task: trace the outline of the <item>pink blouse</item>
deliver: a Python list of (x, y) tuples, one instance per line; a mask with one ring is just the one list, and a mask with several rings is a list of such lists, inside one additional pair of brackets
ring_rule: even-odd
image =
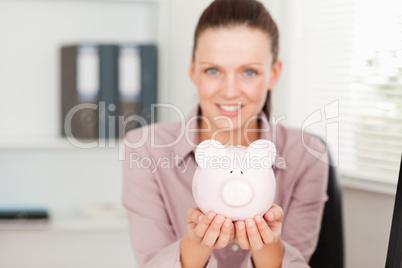
[[(186, 212), (196, 206), (192, 193), (192, 181), (196, 166), (194, 151), (199, 142), (197, 123), (197, 116), (201, 112), (198, 104), (187, 117), (184, 122), (158, 123), (135, 129), (126, 134), (125, 159), (123, 163), (123, 201), (129, 220), (131, 244), (139, 267), (175, 268), (181, 267), (180, 256), (180, 242), (186, 232)], [(277, 157), (274, 166), (277, 188), (275, 203), (282, 207), (284, 214), (282, 229), (282, 238), (285, 249), (282, 268), (309, 267), (308, 262), (317, 245), (324, 205), (327, 199), (328, 170), (326, 149), (323, 143), (313, 136), (307, 135), (302, 136), (301, 131), (288, 129), (280, 125), (269, 125), (264, 112), (259, 114), (262, 120), (260, 138), (270, 140), (276, 145)], [(214, 250), (207, 264), (206, 268), (221, 267), (253, 267), (250, 251), (241, 249), (233, 242), (225, 248)], [(322, 153), (323, 159), (320, 160), (312, 155), (306, 148)]]

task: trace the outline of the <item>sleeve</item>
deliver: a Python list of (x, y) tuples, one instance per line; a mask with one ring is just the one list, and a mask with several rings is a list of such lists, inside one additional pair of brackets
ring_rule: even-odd
[[(328, 175), (329, 169), (328, 164), (328, 155), (326, 153), (319, 159), (307, 152), (303, 149), (304, 153), (298, 161), (300, 165), (297, 172), (295, 174), (297, 178), (295, 186), (290, 203), (285, 214), (282, 227), (282, 238), (285, 250), (282, 264), (282, 268), (309, 267), (308, 263), (317, 245), (320, 231), (324, 206), (328, 198), (327, 193)], [(316, 148), (320, 148), (321, 153), (326, 151), (324, 144), (315, 138), (310, 138), (309, 143)]]
[[(155, 177), (150, 168), (141, 168), (138, 162), (133, 163), (132, 159), (138, 159), (138, 157), (153, 157), (146, 150), (146, 144), (138, 149), (132, 149), (125, 145), (125, 157), (123, 161), (123, 204), (126, 210), (129, 224), (130, 239), (135, 258), (138, 266), (146, 268), (153, 267), (166, 267), (177, 268), (181, 267), (180, 256), (180, 247), (181, 239), (177, 239), (170, 223), (168, 214), (166, 209)], [(209, 268), (217, 268), (217, 261), (212, 255), (206, 267)]]

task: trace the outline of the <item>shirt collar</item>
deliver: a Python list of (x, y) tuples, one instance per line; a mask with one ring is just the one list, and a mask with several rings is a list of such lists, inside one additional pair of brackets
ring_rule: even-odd
[[(175, 153), (179, 158), (179, 162), (181, 162), (191, 153), (195, 153), (196, 148), (200, 142), (198, 123), (198, 119), (201, 118), (201, 109), (199, 103), (190, 112), (185, 119), (184, 126), (185, 129), (183, 135), (179, 140), (177, 145), (174, 148)], [(260, 120), (260, 139), (266, 139), (272, 141), (272, 137), (271, 126), (264, 112), (260, 110), (258, 117)], [(183, 124), (180, 126), (183, 127)]]

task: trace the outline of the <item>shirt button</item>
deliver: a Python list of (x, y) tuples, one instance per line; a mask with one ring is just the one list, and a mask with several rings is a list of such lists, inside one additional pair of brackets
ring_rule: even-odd
[(239, 250), (239, 246), (236, 244), (234, 244), (234, 246), (233, 244), (231, 248), (233, 252), (237, 252)]

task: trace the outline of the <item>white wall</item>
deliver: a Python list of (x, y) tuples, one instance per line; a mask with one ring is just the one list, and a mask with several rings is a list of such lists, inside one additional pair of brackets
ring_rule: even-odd
[(0, 232), (0, 267), (5, 268), (79, 268), (136, 268), (134, 257), (131, 250), (128, 236), (126, 230), (105, 230), (89, 230), (83, 231), (71, 230), (51, 232), (45, 230), (39, 231), (20, 231)]
[(75, 209), (74, 205), (80, 202), (110, 202), (118, 205), (121, 200), (122, 172), (121, 170), (122, 164), (118, 159), (118, 148), (104, 148), (84, 149), (72, 147), (68, 148), (60, 148), (20, 150), (0, 150), (0, 205), (17, 206), (23, 206), (27, 204), (49, 207), (54, 214), (68, 214)]
[(0, 1), (0, 36), (2, 41), (0, 45), (0, 99), (2, 103), (0, 107), (0, 121), (3, 125), (0, 129), (0, 137), (30, 137), (55, 137), (59, 136), (60, 108), (60, 102), (59, 49), (61, 45), (82, 42), (156, 42), (158, 38), (157, 6), (153, 4), (105, 1)]
[[(16, 140), (20, 138), (29, 139), (35, 144), (35, 139), (54, 139), (59, 137), (60, 115), (60, 49), (62, 45), (83, 42), (105, 43), (112, 42), (158, 42), (157, 5), (152, 3), (100, 1), (42, 1), (0, 1), (0, 35), (3, 39), (0, 43), (0, 115), (0, 141), (9, 138)], [(22, 186), (47, 181), (48, 194), (41, 195), (53, 210), (65, 210), (68, 202), (72, 202), (75, 195), (88, 195), (90, 191), (74, 189), (74, 194), (70, 194), (70, 187), (60, 187), (65, 184), (75, 185), (87, 180), (88, 189), (99, 187), (99, 182), (112, 185), (113, 190), (107, 193), (108, 198), (113, 194), (115, 202), (119, 200), (120, 173), (121, 165), (117, 160), (116, 155), (107, 150), (80, 150), (75, 148), (58, 151), (48, 147), (38, 150), (24, 150), (23, 146), (17, 145), (18, 150), (4, 150), (4, 142), (0, 142), (0, 185), (13, 185), (19, 180), (22, 192)], [(106, 195), (92, 190), (91, 196), (98, 195), (99, 198)], [(24, 199), (28, 196), (21, 194), (14, 197)], [(51, 187), (58, 184), (60, 188)]]
[[(171, 0), (170, 30), (169, 77), (169, 93), (168, 102), (179, 107), (185, 115), (192, 109), (197, 102), (197, 94), (196, 89), (189, 77), (188, 72), (193, 44), (193, 35), (199, 17), (204, 9), (210, 4), (211, 0), (183, 1), (185, 0)], [(179, 119), (178, 115), (170, 111), (168, 121), (174, 121)]]
[[(56, 143), (54, 147), (46, 142), (59, 138), (60, 114), (60, 49), (62, 45), (83, 42), (95, 43), (158, 42), (158, 4), (150, 2), (120, 1), (39, 1), (0, 1), (0, 70), (0, 185), (8, 185), (0, 190), (5, 192), (8, 187), (15, 190), (14, 198), (7, 201), (21, 204), (28, 200), (32, 202), (33, 193), (27, 194), (26, 185), (45, 185), (41, 188), (31, 187), (42, 200), (34, 201), (47, 204), (55, 212), (65, 211), (74, 200), (86, 196), (91, 199), (120, 201), (121, 175), (121, 163), (118, 159), (117, 150), (104, 148), (97, 150), (78, 149), (72, 146), (68, 147)], [(21, 139), (29, 141), (26, 148), (17, 140)], [(44, 148), (35, 145), (39, 140), (45, 144)], [(6, 203), (4, 194), (0, 200), (0, 205)], [(14, 145), (6, 144), (9, 138)]]
[[(158, 42), (161, 22), (156, 1), (71, 1), (67, 0), (51, 1), (34, 0), (36, 1), (0, 1), (0, 104), (0, 206), (44, 205), (51, 210), (51, 226), (49, 230), (37, 231), (9, 231), (0, 226), (0, 267), (63, 267), (124, 267), (133, 267), (135, 262), (129, 244), (129, 236), (123, 213), (116, 216), (115, 222), (91, 221), (91, 215), (86, 214), (76, 206), (79, 202), (121, 204), (122, 164), (119, 160), (117, 148), (80, 149), (59, 140), (60, 112), (60, 62), (59, 51), (61, 45), (82, 42), (98, 43), (133, 42)], [(89, 234), (88, 230), (96, 229), (99, 224), (105, 227), (100, 231)], [(82, 232), (83, 226), (87, 226), (86, 231)], [(68, 230), (59, 232), (60, 227)], [(21, 258), (21, 251), (26, 255)]]

